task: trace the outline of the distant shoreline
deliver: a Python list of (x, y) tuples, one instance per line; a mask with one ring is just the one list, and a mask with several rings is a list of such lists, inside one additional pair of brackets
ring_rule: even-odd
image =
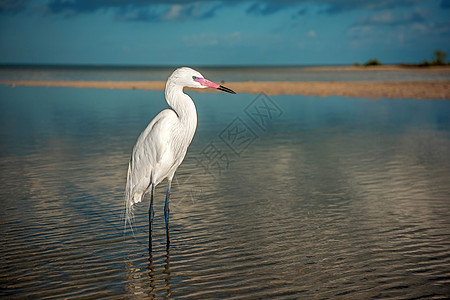
[[(245, 82), (227, 82), (225, 85), (239, 93), (257, 94), (264, 93), (268, 95), (298, 95), (323, 97), (334, 96), (376, 99), (382, 98), (397, 99), (445, 99), (450, 100), (450, 81), (433, 81), (379, 82), (364, 82), (360, 81), (344, 82), (335, 81), (329, 82), (320, 81), (312, 82), (258, 82), (249, 81)], [(53, 87), (86, 88), (113, 89), (165, 90), (165, 81), (46, 81), (25, 80), (21, 81), (0, 81), (0, 84), (13, 87), (18, 86)], [(215, 90), (209, 89), (191, 89), (197, 92), (215, 92)]]
[(304, 67), (308, 70), (321, 71), (369, 71), (373, 72), (380, 71), (398, 71), (431, 72), (446, 72), (450, 73), (450, 65), (436, 66), (432, 65), (428, 66), (423, 66), (412, 64), (398, 64), (390, 65), (386, 65), (368, 66), (353, 66), (355, 65), (349, 66), (320, 66)]
[[(391, 71), (402, 70), (421, 71), (444, 72), (450, 72), (450, 65), (434, 65), (422, 66), (418, 64), (384, 64), (375, 66), (353, 65), (216, 65), (186, 65), (200, 70), (203, 69), (245, 69), (296, 68), (300, 68), (310, 70), (339, 71)], [(112, 65), (78, 64), (4, 64), (0, 64), (0, 70), (16, 69), (49, 70), (68, 70), (86, 69), (101, 70), (128, 69), (176, 69), (178, 66), (162, 65)]]

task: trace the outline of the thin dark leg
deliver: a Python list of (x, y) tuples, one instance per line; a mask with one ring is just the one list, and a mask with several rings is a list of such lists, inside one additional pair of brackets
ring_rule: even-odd
[(154, 216), (153, 205), (153, 198), (154, 190), (155, 188), (153, 184), (151, 184), (151, 192), (150, 199), (149, 216), (149, 248), (151, 253), (152, 245), (152, 224)]
[(166, 229), (166, 234), (167, 244), (167, 248), (168, 248), (170, 243), (169, 234), (169, 199), (171, 183), (171, 180), (169, 180), (166, 194), (166, 197), (164, 210)]

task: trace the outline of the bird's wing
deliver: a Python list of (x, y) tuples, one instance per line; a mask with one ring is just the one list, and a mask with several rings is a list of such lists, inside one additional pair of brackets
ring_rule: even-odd
[(133, 217), (133, 208), (134, 204), (141, 202), (142, 198), (152, 181), (157, 184), (164, 179), (174, 162), (171, 144), (173, 139), (173, 136), (179, 125), (178, 117), (172, 109), (167, 109), (160, 112), (140, 135), (134, 147), (128, 170), (126, 191), (125, 195), (126, 213), (125, 224), (130, 223)]
[(146, 182), (147, 187), (149, 185), (153, 169), (161, 163), (164, 157), (171, 151), (170, 146), (171, 138), (174, 128), (177, 124), (178, 120), (176, 113), (172, 109), (167, 109), (162, 111), (155, 117), (141, 134), (133, 150), (132, 162), (132, 171), (134, 179), (143, 178)]

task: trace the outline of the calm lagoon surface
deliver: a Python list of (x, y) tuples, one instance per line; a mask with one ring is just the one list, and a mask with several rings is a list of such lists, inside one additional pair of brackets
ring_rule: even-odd
[(0, 239), (0, 298), (62, 299), (96, 298), (125, 299), (157, 298), (314, 299), (422, 298), (441, 299), (450, 297), (450, 101), (363, 99), (335, 97), (274, 96), (214, 93), (191, 93), (198, 110), (198, 129), (184, 162), (178, 170), (172, 188), (170, 224), (171, 246), (166, 250), (163, 210), (165, 181), (157, 188), (152, 253), (148, 246), (148, 198), (137, 207), (133, 234), (124, 231), (123, 195), (129, 158), (137, 137), (155, 115), (166, 106), (163, 92), (148, 91), (24, 87), (14, 88), (1, 86), (0, 91)]
[[(204, 66), (197, 68), (208, 78), (223, 82), (234, 81), (371, 81), (446, 81), (450, 80), (450, 70), (446, 68), (415, 68), (399, 67), (392, 69), (366, 68), (343, 70), (337, 66), (326, 67), (302, 66), (254, 66), (246, 67), (238, 66), (222, 67)], [(97, 81), (165, 81), (176, 67), (132, 66), (91, 66), (51, 65), (47, 66), (23, 65), (0, 65), (0, 80), (36, 80)]]

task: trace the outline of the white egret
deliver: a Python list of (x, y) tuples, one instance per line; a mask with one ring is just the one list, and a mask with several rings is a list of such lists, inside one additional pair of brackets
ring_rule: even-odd
[(196, 130), (197, 122), (197, 114), (195, 106), (191, 98), (183, 92), (183, 87), (202, 88), (215, 88), (226, 92), (236, 94), (232, 90), (206, 79), (198, 72), (190, 68), (184, 67), (174, 71), (167, 81), (165, 89), (165, 98), (170, 107), (160, 112), (140, 135), (134, 147), (128, 169), (125, 196), (126, 211), (125, 216), (125, 226), (132, 223), (133, 217), (133, 206), (141, 201), (146, 193), (150, 193), (149, 222), (149, 243), (151, 239), (152, 222), (154, 214), (153, 209), (153, 194), (157, 185), (167, 178), (168, 182), (164, 209), (167, 241), (167, 247), (169, 243), (169, 229), (168, 225), (169, 211), (169, 198), (171, 183), (177, 169), (182, 162)]

